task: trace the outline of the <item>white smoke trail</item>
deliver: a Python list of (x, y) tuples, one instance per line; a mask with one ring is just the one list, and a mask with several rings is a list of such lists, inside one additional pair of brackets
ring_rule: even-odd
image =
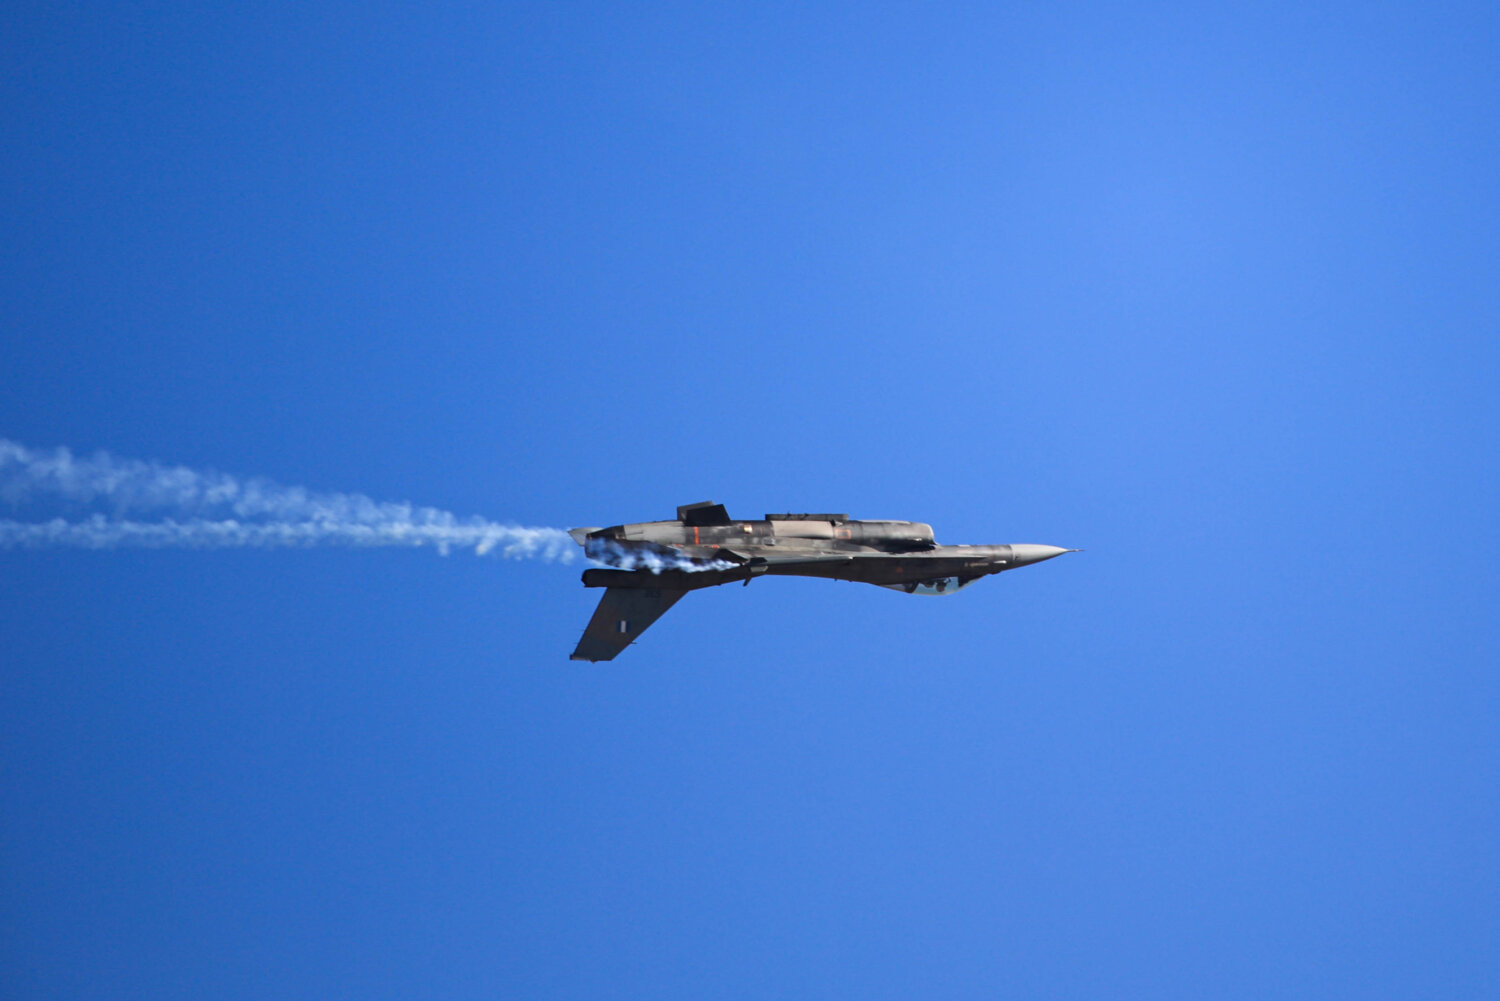
[(615, 539), (587, 539), (585, 552), (589, 560), (600, 566), (630, 571), (647, 570), (657, 575), (666, 570), (678, 570), (690, 572), (722, 571), (736, 568), (739, 564), (724, 558), (698, 559), (685, 555), (665, 546), (651, 543), (622, 543)]
[(567, 561), (574, 555), (570, 537), (560, 529), (510, 526), (475, 517), (461, 518), (443, 510), (379, 501), (357, 494), (317, 493), (260, 479), (244, 479), (148, 462), (119, 459), (102, 452), (86, 458), (75, 457), (68, 449), (36, 450), (0, 438), (0, 500), (15, 507), (48, 500), (76, 507), (106, 507), (109, 513), (82, 512), (73, 520), (58, 517), (36, 522), (0, 520), (0, 549), (65, 546), (98, 549), (121, 547), (156, 548), (306, 547), (319, 545), (433, 547), (445, 554), (455, 548), (472, 548), (476, 554)]

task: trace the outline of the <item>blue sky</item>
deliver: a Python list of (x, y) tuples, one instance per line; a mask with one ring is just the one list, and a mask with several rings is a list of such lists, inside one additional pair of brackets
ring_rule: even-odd
[(612, 665), (566, 660), (595, 602), (572, 566), (401, 550), (0, 552), (0, 910), (5, 993), (16, 998), (1486, 997), (1500, 978), (1500, 756), (1496, 549), (1500, 22), (1483, 4), (1096, 5), (322, 5), (230, 11), (175, 4), (7, 7), (1, 63), (0, 438), (174, 463), (543, 526), (646, 521), (708, 497), (743, 515), (809, 509), (932, 522), (941, 542), (1041, 542), (1088, 550), (938, 599), (792, 579), (692, 594)]

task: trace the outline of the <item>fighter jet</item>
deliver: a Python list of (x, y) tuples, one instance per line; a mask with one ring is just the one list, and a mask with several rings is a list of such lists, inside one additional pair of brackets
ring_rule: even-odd
[(604, 565), (583, 572), (583, 586), (607, 589), (570, 659), (598, 662), (612, 660), (689, 591), (768, 576), (803, 576), (869, 583), (912, 594), (942, 595), (955, 593), (981, 577), (1044, 561), (1073, 550), (1048, 545), (1022, 544), (938, 546), (930, 524), (902, 521), (851, 520), (846, 514), (820, 513), (768, 514), (759, 521), (732, 520), (723, 505), (709, 501), (678, 507), (676, 520), (569, 530), (591, 560)]

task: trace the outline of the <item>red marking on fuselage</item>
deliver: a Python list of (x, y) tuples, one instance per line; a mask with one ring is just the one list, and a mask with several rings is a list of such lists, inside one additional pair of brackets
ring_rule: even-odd
[(694, 540), (695, 544), (700, 544), (699, 535), (699, 529), (696, 525), (694, 528)]

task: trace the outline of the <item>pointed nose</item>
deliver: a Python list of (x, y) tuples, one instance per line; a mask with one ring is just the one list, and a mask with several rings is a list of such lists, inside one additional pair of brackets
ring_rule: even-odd
[(1035, 544), (1011, 544), (1013, 565), (1020, 566), (1041, 562), (1069, 552), (1078, 551), (1055, 546)]

